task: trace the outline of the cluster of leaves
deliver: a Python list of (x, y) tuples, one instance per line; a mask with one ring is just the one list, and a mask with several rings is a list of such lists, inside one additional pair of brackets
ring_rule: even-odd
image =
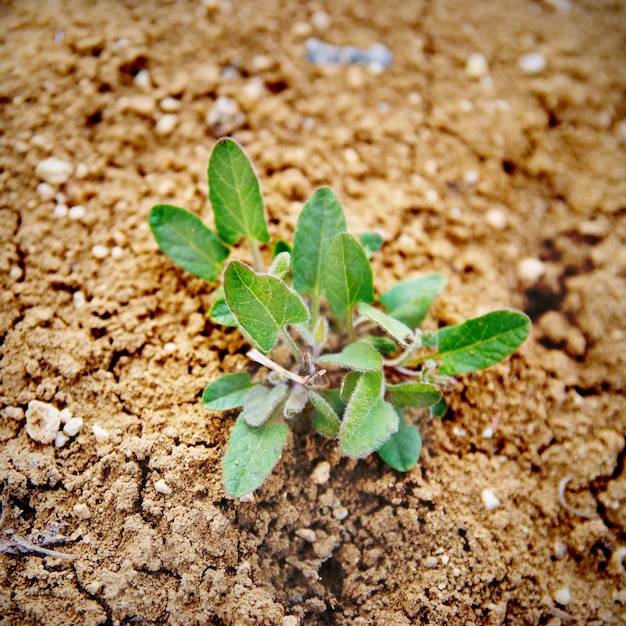
[[(401, 281), (376, 300), (370, 258), (380, 247), (383, 240), (371, 232), (357, 238), (347, 232), (343, 209), (330, 188), (322, 187), (303, 205), (292, 245), (280, 240), (274, 247), (273, 262), (265, 272), (258, 244), (270, 242), (258, 179), (245, 153), (233, 139), (225, 138), (215, 144), (208, 165), (209, 196), (214, 213), (217, 234), (206, 227), (198, 217), (183, 209), (168, 205), (155, 205), (150, 214), (150, 226), (161, 250), (188, 271), (214, 283), (223, 271), (223, 286), (216, 290), (210, 316), (215, 323), (238, 327), (252, 347), (248, 358), (268, 368), (263, 383), (247, 371), (227, 374), (208, 385), (203, 395), (203, 406), (213, 410), (242, 409), (232, 431), (223, 463), (225, 489), (235, 498), (259, 488), (279, 458), (288, 434), (287, 421), (308, 410), (316, 432), (338, 442), (340, 452), (347, 457), (360, 458), (375, 452), (391, 467), (405, 473), (418, 462), (422, 445), (419, 430), (407, 420), (406, 408), (429, 409), (433, 416), (442, 416), (448, 407), (441, 393), (454, 375), (488, 367), (512, 354), (529, 335), (530, 321), (522, 312), (499, 311), (427, 334), (418, 329), (447, 280), (438, 273)], [(235, 259), (224, 267), (231, 247), (244, 238), (249, 244), (255, 269)]]

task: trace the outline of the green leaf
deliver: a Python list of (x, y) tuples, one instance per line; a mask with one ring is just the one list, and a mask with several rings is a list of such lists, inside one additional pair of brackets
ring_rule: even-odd
[(236, 320), (229, 308), (226, 302), (223, 287), (221, 287), (214, 291), (213, 295), (215, 299), (209, 311), (209, 317), (213, 322), (224, 326), (233, 327), (237, 327), (238, 325)]
[(442, 274), (431, 274), (419, 278), (400, 281), (392, 288), (380, 296), (380, 301), (385, 307), (389, 315), (413, 329), (417, 328), (425, 318), (430, 307), (439, 293), (444, 289), (448, 279)]
[(438, 372), (442, 375), (452, 376), (460, 373), (484, 369), (501, 361), (517, 350), (527, 337), (530, 331), (530, 319), (522, 312), (501, 310), (489, 313), (481, 317), (469, 320), (459, 325), (446, 327), (438, 331), (438, 352), (430, 358), (442, 361)]
[(370, 343), (363, 341), (359, 341), (348, 345), (339, 354), (327, 354), (319, 358), (319, 362), (333, 364), (345, 368), (362, 372), (380, 370), (383, 364), (382, 357), (378, 352)]
[(223, 138), (216, 143), (211, 153), (208, 169), (209, 197), (215, 216), (215, 225), (222, 240), (230, 245), (234, 244), (242, 237), (250, 240), (254, 239), (267, 243), (270, 239), (265, 220), (263, 202), (257, 177), (247, 156), (236, 142), (229, 138)]
[(355, 304), (359, 302), (371, 303), (374, 299), (373, 280), (371, 267), (362, 245), (351, 235), (347, 233), (341, 233), (334, 237), (329, 248), (324, 271), (325, 277), (325, 293), (333, 313), (339, 320), (347, 315)]
[(222, 244), (216, 234), (206, 227), (197, 216), (184, 209), (168, 205), (155, 205), (150, 212), (149, 219), (150, 227), (161, 251), (186, 270), (193, 274), (210, 281), (216, 281), (223, 268), (223, 264), (229, 253), (229, 249)]
[(431, 384), (415, 382), (407, 382), (395, 385), (389, 383), (386, 388), (390, 395), (389, 399), (395, 406), (408, 406), (416, 408), (426, 408), (435, 405), (441, 397), (440, 389), (436, 386)]
[(312, 422), (315, 429), (321, 435), (330, 439), (335, 439), (338, 437), (341, 423), (337, 413), (328, 400), (321, 395), (315, 392), (310, 392), (310, 400), (314, 407), (314, 412), (312, 418)]
[(346, 456), (353, 458), (360, 458), (380, 448), (398, 428), (399, 418), (392, 405), (384, 401), (382, 397), (383, 383), (382, 371), (363, 373), (357, 383), (346, 409), (340, 430), (340, 452)]
[(360, 302), (357, 308), (359, 313), (377, 324), (383, 330), (393, 337), (400, 345), (405, 346), (409, 345), (415, 338), (413, 331), (403, 323), (389, 316), (366, 303)]
[(290, 244), (286, 241), (282, 239), (278, 239), (274, 245), (273, 252), (273, 257), (277, 257), (280, 253), (285, 252), (292, 254), (292, 248)]
[(446, 414), (448, 410), (448, 405), (444, 396), (441, 396), (438, 402), (434, 404), (434, 405), (430, 407), (430, 413), (432, 417), (437, 418), (443, 418)]
[(202, 399), (203, 406), (209, 409), (225, 411), (243, 406), (245, 400), (249, 393), (255, 386), (251, 381), (249, 373), (245, 372), (228, 374), (221, 377), (207, 386), (203, 394)]
[(340, 398), (344, 404), (348, 404), (354, 392), (357, 383), (363, 374), (361, 372), (353, 371), (346, 375), (343, 380), (341, 385), (340, 394)]
[(395, 470), (402, 472), (406, 472), (413, 468), (417, 463), (421, 454), (422, 442), (420, 434), (416, 426), (408, 424), (403, 417), (399, 417), (399, 424), (398, 431), (391, 436), (390, 438), (378, 451), (379, 457)]
[(290, 392), (284, 407), (283, 414), (285, 418), (289, 419), (301, 413), (304, 409), (309, 399), (309, 390), (305, 387), (297, 384)]
[(288, 427), (284, 424), (275, 424), (270, 421), (259, 427), (252, 427), (240, 416), (237, 420), (231, 432), (228, 448), (223, 460), (224, 488), (233, 497), (241, 497), (255, 490), (261, 485), (272, 470), (279, 458), (288, 435)]
[(359, 235), (359, 239), (366, 253), (368, 259), (371, 259), (374, 254), (382, 247), (383, 241), (382, 237), (375, 233), (363, 233)]
[(275, 256), (269, 269), (267, 273), (282, 280), (287, 276), (290, 270), (291, 258), (289, 252), (282, 252)]
[(323, 289), (323, 276), (324, 266), (331, 241), (337, 234), (346, 230), (346, 224), (343, 208), (330, 188), (322, 187), (306, 202), (300, 214), (294, 238), (293, 263), (293, 272), (294, 286), (299, 293), (312, 295), (316, 302)]
[(309, 316), (308, 310), (299, 295), (288, 287), (283, 281), (273, 276), (257, 274), (240, 262), (232, 261), (225, 270), (224, 288), (228, 306), (252, 345), (266, 354), (276, 345), (278, 333), (283, 331), (285, 325), (308, 321)]
[(391, 339), (387, 337), (369, 336), (371, 337), (365, 337), (361, 340), (369, 343), (383, 356), (391, 354), (396, 351), (398, 347), (396, 343)]
[(246, 397), (241, 414), (241, 417), (251, 426), (256, 427), (260, 426), (268, 420), (274, 413), (279, 405), (287, 396), (289, 389), (286, 384), (281, 383), (275, 386), (258, 385), (253, 388)]

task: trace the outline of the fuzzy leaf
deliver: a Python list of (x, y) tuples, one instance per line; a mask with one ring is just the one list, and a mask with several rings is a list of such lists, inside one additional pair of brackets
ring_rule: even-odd
[(461, 373), (484, 369), (501, 361), (517, 350), (527, 337), (530, 331), (530, 319), (522, 312), (501, 310), (489, 313), (481, 317), (469, 320), (459, 325), (446, 327), (438, 331), (438, 352), (431, 358), (442, 361), (438, 372), (442, 375), (452, 376)]
[(288, 427), (284, 424), (275, 424), (270, 421), (259, 427), (251, 427), (241, 415), (237, 420), (231, 432), (228, 448), (223, 460), (224, 485), (227, 492), (233, 497), (241, 497), (253, 491), (259, 487), (270, 473), (280, 457), (285, 442), (288, 434)]
[(341, 233), (333, 239), (329, 248), (324, 271), (325, 277), (325, 294), (334, 315), (339, 319), (343, 318), (357, 302), (371, 303), (374, 299), (373, 280), (371, 267), (362, 245), (351, 235), (347, 233)]
[(363, 233), (359, 235), (359, 239), (365, 251), (368, 258), (369, 259), (382, 247), (383, 241), (382, 237), (375, 233)]
[(395, 385), (389, 384), (385, 387), (390, 395), (390, 401), (397, 406), (408, 406), (416, 408), (426, 408), (435, 405), (441, 397), (441, 393), (438, 387), (431, 384), (415, 382), (407, 382)]
[(384, 401), (382, 397), (383, 379), (382, 371), (364, 373), (358, 381), (346, 409), (340, 430), (340, 452), (346, 456), (353, 458), (360, 458), (380, 448), (398, 428), (398, 416), (392, 405)]
[(225, 272), (224, 289), (228, 306), (253, 346), (265, 353), (269, 352), (276, 343), (278, 333), (283, 331), (285, 325), (306, 322), (309, 318), (308, 310), (299, 295), (291, 289), (281, 280), (273, 276), (257, 274), (240, 262), (234, 260), (228, 266)]
[(380, 301), (385, 307), (389, 315), (413, 329), (417, 328), (425, 318), (429, 309), (436, 297), (443, 289), (447, 282), (447, 278), (440, 274), (432, 274), (415, 279), (411, 279), (398, 282), (395, 286), (380, 296)]
[(304, 409), (309, 399), (309, 390), (303, 386), (298, 385), (291, 390), (288, 397), (283, 410), (283, 414), (285, 418), (289, 419), (301, 413)]
[(437, 418), (443, 418), (446, 414), (448, 410), (448, 405), (446, 400), (444, 396), (441, 396), (438, 402), (434, 404), (434, 405), (430, 407), (430, 413), (432, 417)]
[(391, 339), (387, 337), (369, 336), (371, 337), (365, 337), (361, 340), (370, 344), (383, 356), (391, 354), (396, 351), (398, 347), (396, 343)]
[(225, 411), (243, 406), (245, 400), (248, 395), (255, 385), (251, 381), (249, 373), (245, 372), (228, 374), (221, 377), (207, 386), (203, 394), (202, 399), (203, 406), (209, 409)]
[(238, 325), (236, 320), (229, 308), (226, 302), (223, 287), (221, 287), (214, 291), (213, 295), (215, 299), (209, 311), (209, 317), (213, 322), (224, 326), (233, 327), (237, 327)]
[(358, 371), (373, 371), (381, 369), (383, 363), (381, 355), (378, 352), (370, 343), (363, 341), (359, 341), (345, 347), (341, 353), (335, 354), (328, 354), (320, 357), (319, 362), (333, 364), (345, 368)]
[(313, 425), (316, 431), (323, 436), (332, 439), (337, 439), (340, 428), (340, 420), (338, 415), (328, 400), (318, 393), (310, 392), (310, 399), (315, 409), (312, 418)]
[(286, 398), (289, 389), (286, 384), (282, 383), (275, 386), (271, 386), (259, 385), (254, 387), (247, 396), (243, 405), (243, 410), (240, 416), (251, 426), (256, 427), (260, 426), (268, 420), (276, 410), (279, 404)]
[(275, 256), (269, 269), (267, 273), (282, 280), (287, 276), (290, 270), (291, 258), (289, 252), (281, 252)]
[(346, 224), (343, 208), (330, 188), (322, 187), (306, 202), (300, 214), (294, 238), (293, 263), (293, 272), (294, 286), (299, 293), (312, 295), (316, 300), (322, 292), (324, 283), (323, 278), (324, 266), (331, 241), (337, 234), (346, 230)]
[(401, 346), (406, 346), (414, 340), (415, 336), (412, 330), (403, 323), (384, 313), (366, 303), (360, 302), (357, 308), (359, 313), (377, 324), (383, 330), (396, 340)]
[(403, 417), (399, 417), (399, 424), (398, 431), (391, 436), (390, 438), (378, 451), (379, 456), (391, 467), (396, 470), (402, 472), (406, 472), (413, 468), (417, 463), (421, 454), (422, 442), (420, 434), (416, 426), (408, 424)]
[(229, 253), (229, 249), (222, 244), (216, 234), (206, 227), (197, 216), (184, 209), (169, 205), (157, 205), (152, 208), (149, 217), (150, 227), (161, 251), (186, 270), (195, 275), (210, 281), (216, 281), (223, 268), (223, 264)]
[(258, 179), (247, 156), (236, 142), (229, 138), (223, 138), (215, 144), (210, 157), (208, 169), (209, 197), (215, 216), (215, 225), (222, 240), (231, 245), (236, 243), (240, 238), (254, 239), (267, 243), (270, 239), (265, 220), (264, 209)]
[(357, 383), (363, 374), (361, 372), (353, 371), (346, 375), (343, 380), (341, 384), (340, 394), (340, 398), (344, 404), (348, 404), (354, 392)]

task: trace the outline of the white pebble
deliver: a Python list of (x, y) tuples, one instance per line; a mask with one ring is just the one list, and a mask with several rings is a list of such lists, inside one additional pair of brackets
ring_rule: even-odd
[(455, 579), (456, 578), (460, 577), (462, 572), (461, 571), (459, 568), (454, 568), (453, 572), (452, 570), (452, 575)]
[(481, 493), (481, 499), (485, 507), (490, 511), (500, 506), (501, 502), (494, 494), (493, 490), (489, 489), (483, 489)]
[(55, 441), (54, 439), (55, 447), (60, 448), (64, 446), (70, 439), (70, 438), (67, 434), (62, 431), (58, 431), (55, 436)]
[(540, 53), (533, 52), (526, 54), (519, 58), (518, 62), (518, 66), (525, 74), (536, 74), (541, 72), (547, 67), (547, 59)]
[(444, 566), (447, 566), (450, 560), (450, 557), (447, 555), (445, 554), (441, 556), (441, 561)]
[(309, 543), (314, 543), (317, 538), (314, 530), (307, 528), (301, 528), (295, 531), (296, 535)]
[(500, 231), (505, 229), (508, 221), (506, 213), (502, 209), (493, 208), (488, 211), (485, 217), (488, 224), (493, 228)]
[(84, 293), (81, 291), (76, 291), (73, 295), (73, 301), (74, 307), (78, 309), (83, 307), (86, 303), (86, 299)]
[(56, 204), (53, 213), (54, 217), (61, 218), (66, 217), (68, 214), (68, 208), (66, 204), (63, 204), (59, 203), (61, 204)]
[(144, 88), (150, 88), (152, 85), (152, 81), (148, 70), (144, 69), (135, 74), (133, 81), (137, 87)]
[(554, 597), (555, 601), (562, 606), (566, 606), (571, 600), (571, 594), (568, 588), (560, 588), (555, 592)]
[(154, 483), (154, 487), (157, 492), (163, 495), (171, 495), (172, 491), (171, 487), (167, 484), (165, 480), (161, 479)]
[(521, 279), (529, 283), (535, 283), (545, 272), (545, 264), (540, 259), (534, 258), (525, 258), (518, 263), (518, 272)]
[(124, 249), (119, 246), (114, 246), (111, 250), (111, 257), (114, 259), (120, 259), (123, 255), (124, 254), (123, 250)]
[(317, 29), (323, 31), (329, 27), (330, 23), (330, 18), (328, 14), (324, 11), (315, 11), (311, 17), (311, 24)]
[(160, 118), (156, 124), (155, 128), (155, 132), (160, 135), (167, 135), (171, 133), (175, 128), (178, 122), (178, 117), (174, 114), (165, 114)]
[(252, 101), (258, 101), (266, 92), (264, 80), (259, 77), (252, 77), (242, 88), (242, 93), (245, 98)]
[(82, 428), (83, 424), (83, 419), (80, 417), (71, 417), (66, 423), (63, 428), (63, 432), (67, 435), (71, 437), (75, 436), (79, 433)]
[(72, 164), (67, 161), (53, 157), (50, 157), (38, 163), (35, 170), (36, 175), (45, 182), (51, 185), (59, 185), (67, 182), (74, 168)]
[(60, 420), (61, 424), (65, 424), (73, 417), (71, 412), (69, 408), (65, 408), (60, 411)]
[(100, 581), (93, 581), (85, 586), (85, 588), (90, 594), (94, 595), (98, 595), (99, 593), (102, 589), (104, 585), (104, 583)]
[(175, 113), (179, 111), (181, 107), (181, 102), (177, 99), (169, 96), (162, 99), (159, 103), (159, 108), (165, 113)]
[(92, 253), (95, 258), (100, 259), (106, 258), (109, 254), (109, 250), (106, 246), (99, 244), (92, 246)]
[(69, 218), (74, 220), (78, 220), (83, 218), (86, 214), (86, 210), (84, 206), (80, 205), (75, 205), (70, 208), (68, 214)]
[(349, 513), (349, 512), (346, 507), (340, 506), (333, 509), (333, 517), (339, 521), (342, 521), (348, 517)]
[(60, 411), (51, 405), (37, 400), (32, 400), (29, 404), (26, 413), (26, 432), (32, 439), (41, 443), (50, 443), (54, 441), (60, 426)]
[(23, 276), (23, 272), (22, 268), (16, 265), (15, 265), (11, 267), (9, 274), (12, 279), (17, 280), (21, 279)]
[(543, 0), (545, 4), (546, 4), (555, 9), (561, 11), (569, 11), (572, 5), (570, 0)]
[(555, 558), (560, 559), (564, 557), (567, 552), (567, 544), (564, 544), (566, 543), (560, 541), (556, 541), (554, 545), (554, 554)]
[(7, 418), (16, 420), (21, 421), (24, 417), (24, 411), (21, 407), (17, 407), (7, 406), (1, 412), (2, 416)]
[(97, 443), (105, 443), (109, 441), (110, 435), (108, 431), (98, 425), (92, 425), (92, 431)]
[(463, 112), (467, 113), (472, 111), (474, 110), (474, 106), (472, 102), (470, 100), (466, 99), (462, 99), (459, 103), (459, 109)]
[(465, 172), (464, 177), (464, 182), (469, 185), (475, 185), (479, 180), (479, 173), (475, 170), (469, 170)]
[(241, 111), (238, 103), (234, 99), (224, 96), (219, 96), (215, 102), (212, 108), (207, 115), (206, 120), (207, 124), (215, 135), (219, 136), (230, 134), (239, 129), (245, 121), (245, 116)]
[(255, 71), (265, 71), (269, 69), (273, 66), (273, 61), (270, 56), (264, 55), (255, 55), (252, 59), (251, 65)]
[(168, 342), (163, 345), (163, 349), (166, 354), (171, 354), (175, 352), (177, 348), (177, 345), (173, 342)]
[(81, 162), (76, 165), (76, 168), (74, 174), (77, 178), (82, 179), (86, 177), (89, 172), (89, 169), (86, 163), (82, 162)]
[(458, 437), (462, 437), (466, 436), (467, 432), (462, 428), (458, 426), (454, 426), (452, 430), (453, 434)]
[(84, 503), (79, 503), (73, 506), (73, 512), (75, 516), (81, 519), (86, 520), (90, 519), (92, 515), (88, 506)]
[(475, 79), (480, 79), (489, 74), (489, 69), (487, 59), (480, 53), (474, 52), (467, 57), (466, 64), (466, 72), (469, 77)]
[(434, 556), (427, 556), (423, 563), (426, 568), (432, 569), (437, 568), (439, 564), (439, 560)]
[(239, 498), (240, 503), (250, 503), (254, 502), (255, 498), (254, 497), (254, 493), (251, 492)]
[(485, 428), (482, 433), (482, 437), (487, 438), (492, 438), (494, 434), (493, 428), (490, 426), (489, 426)]
[(329, 480), (331, 467), (329, 462), (323, 461), (316, 466), (311, 474), (311, 479), (315, 484), (320, 485), (325, 483)]
[(284, 616), (282, 619), (282, 626), (298, 626), (299, 622), (298, 618), (297, 617), (292, 615), (287, 615), (289, 616)]
[(42, 201), (48, 201), (54, 198), (54, 193), (55, 195), (54, 189), (51, 185), (46, 182), (42, 182), (37, 185), (36, 191)]

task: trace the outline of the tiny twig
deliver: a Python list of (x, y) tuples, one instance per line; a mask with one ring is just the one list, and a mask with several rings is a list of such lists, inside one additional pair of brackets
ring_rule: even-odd
[(31, 542), (24, 538), (10, 531), (4, 531), (9, 538), (4, 538), (0, 539), (0, 552), (13, 555), (24, 555), (32, 553), (69, 560), (76, 558), (74, 555), (48, 549)]
[(570, 513), (577, 516), (587, 519), (595, 519), (599, 517), (597, 513), (588, 513), (575, 508), (568, 504), (565, 498), (565, 492), (567, 484), (572, 480), (572, 476), (566, 476), (559, 484), (558, 495), (560, 504)]
[(288, 370), (264, 355), (254, 348), (247, 353), (248, 358), (266, 367), (279, 374), (284, 379), (289, 379), (306, 387), (311, 385), (317, 379), (325, 374), (327, 370), (320, 370), (311, 374), (306, 376), (302, 376)]

